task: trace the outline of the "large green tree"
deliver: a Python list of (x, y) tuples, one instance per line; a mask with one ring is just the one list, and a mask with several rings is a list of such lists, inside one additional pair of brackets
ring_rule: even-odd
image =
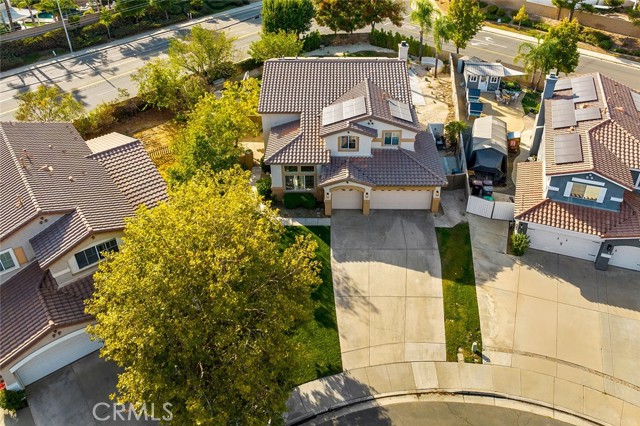
[(77, 8), (73, 0), (42, 0), (34, 6), (39, 10), (53, 14), (55, 16), (60, 16), (60, 10), (62, 11), (63, 15), (67, 15), (70, 10)]
[(88, 330), (105, 342), (100, 354), (124, 368), (118, 377), (117, 398), (122, 403), (142, 402), (160, 407), (169, 402), (175, 425), (263, 425), (280, 423), (291, 388), (293, 367), (298, 364), (300, 347), (292, 340), (292, 333), (298, 325), (312, 317), (311, 289), (320, 283), (314, 258), (315, 241), (301, 238), (283, 251), (280, 246), (283, 229), (274, 210), (266, 206), (250, 186), (248, 173), (233, 169), (211, 176), (200, 174), (190, 181), (171, 190), (168, 201), (152, 209), (141, 208), (127, 224), (119, 252), (108, 255), (94, 276), (95, 292), (86, 309), (98, 322)]
[[(551, 48), (552, 44), (544, 40), (542, 36), (536, 35), (537, 42), (535, 44), (528, 42), (521, 43), (518, 47), (517, 55), (515, 56), (514, 61), (516, 64), (522, 61), (525, 71), (531, 75), (531, 87), (536, 88), (541, 80), (542, 76), (546, 75), (553, 67), (554, 58), (553, 53)], [(534, 79), (539, 72), (538, 80)]]
[(282, 30), (286, 32), (292, 32), (298, 35), (305, 33), (311, 28), (311, 22), (315, 15), (315, 10), (313, 0), (264, 0), (262, 7), (262, 26), (263, 32), (272, 33)]
[(20, 121), (39, 122), (72, 121), (77, 118), (82, 114), (84, 109), (81, 103), (73, 98), (72, 94), (63, 92), (58, 86), (51, 86), (41, 85), (34, 91), (28, 91), (18, 96), (19, 103), (17, 111), (15, 115), (16, 120)]
[(404, 3), (399, 0), (315, 0), (316, 10), (316, 20), (319, 24), (327, 27), (335, 32), (340, 31), (351, 33), (368, 25), (374, 27), (376, 23), (383, 22), (386, 18), (399, 27), (402, 23), (402, 17), (404, 10)]
[(281, 30), (275, 33), (262, 33), (260, 40), (251, 43), (248, 52), (253, 59), (260, 63), (272, 58), (287, 57), (295, 57), (302, 51), (303, 43), (295, 33), (287, 33)]
[(569, 20), (572, 20), (575, 9), (582, 0), (552, 0), (552, 4), (557, 8), (557, 14), (556, 19), (559, 20), (562, 9), (566, 9), (569, 10)]
[[(439, 57), (442, 53), (443, 48), (443, 44), (450, 41), (455, 29), (453, 23), (449, 17), (445, 15), (439, 15), (435, 20), (433, 25), (433, 29), (434, 45), (436, 53), (436, 57)], [(436, 66), (434, 70), (434, 77), (437, 78), (438, 67), (436, 62)]]
[(468, 43), (477, 33), (481, 29), (484, 22), (485, 16), (479, 7), (478, 3), (474, 0), (452, 0), (449, 6), (448, 15), (454, 25), (454, 31), (452, 35), (451, 40), (456, 47), (456, 53), (459, 53), (459, 50), (466, 47)]
[(557, 72), (562, 72), (568, 74), (574, 71), (578, 65), (579, 59), (578, 44), (580, 32), (580, 25), (576, 19), (570, 20), (565, 18), (558, 24), (550, 28), (548, 34), (546, 35), (544, 43), (548, 43), (550, 51), (549, 55), (553, 58), (553, 64), (552, 68), (556, 68)]
[(210, 82), (222, 77), (226, 77), (233, 73), (235, 52), (233, 46), (234, 38), (228, 36), (225, 32), (205, 29), (200, 26), (194, 26), (189, 34), (179, 39), (174, 39), (170, 41), (168, 52), (170, 60), (188, 72), (201, 76)]
[(149, 4), (149, 0), (116, 0), (116, 6), (115, 10), (123, 16), (132, 17), (136, 20), (136, 23), (139, 23), (139, 19), (145, 15), (150, 6)]
[(433, 26), (434, 17), (437, 13), (435, 4), (430, 1), (432, 0), (416, 0), (412, 5), (413, 10), (410, 15), (411, 22), (417, 24), (420, 30), (419, 33), (420, 38), (419, 57), (420, 62), (422, 59), (424, 34), (430, 32)]
[(190, 179), (201, 169), (209, 169), (216, 171), (227, 169), (237, 163), (242, 150), (238, 143), (241, 137), (257, 135), (259, 128), (257, 124), (257, 108), (259, 96), (259, 82), (255, 79), (248, 79), (240, 82), (227, 82), (220, 98), (212, 94), (207, 94), (199, 101), (194, 110), (190, 113), (184, 131), (172, 142), (172, 147), (177, 157), (177, 163), (169, 169), (169, 175), (172, 183), (179, 183)]
[(363, 5), (363, 12), (364, 24), (371, 25), (372, 29), (375, 29), (375, 24), (383, 22), (387, 19), (395, 26), (401, 26), (402, 24), (405, 6), (402, 0), (366, 0)]

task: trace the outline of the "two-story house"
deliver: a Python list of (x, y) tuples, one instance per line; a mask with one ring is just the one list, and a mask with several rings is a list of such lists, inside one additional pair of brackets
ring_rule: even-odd
[(594, 261), (597, 269), (606, 269), (609, 264), (640, 271), (640, 93), (601, 74), (592, 74), (559, 79), (552, 74), (546, 80), (540, 113), (536, 118), (532, 151), (538, 160), (519, 164), (518, 169), (515, 211), (520, 231), (528, 234), (533, 248)]
[(325, 214), (330, 215), (333, 209), (361, 209), (365, 215), (372, 209), (407, 209), (438, 210), (441, 189), (447, 182), (432, 134), (421, 129), (412, 101), (406, 60), (379, 58), (285, 58), (269, 60), (265, 63), (258, 111), (261, 115), (265, 140), (265, 163), (271, 166), (272, 192), (278, 199), (287, 193), (304, 192), (312, 194), (325, 204)]
[(138, 140), (114, 133), (85, 142), (70, 123), (11, 123), (0, 123), (0, 378), (10, 390), (22, 388), (99, 348), (101, 341), (92, 341), (85, 332), (85, 327), (94, 320), (84, 312), (84, 302), (93, 292), (92, 276), (105, 251), (117, 251), (121, 245), (125, 218), (133, 216), (136, 208), (143, 204), (149, 207), (166, 198), (166, 185)]

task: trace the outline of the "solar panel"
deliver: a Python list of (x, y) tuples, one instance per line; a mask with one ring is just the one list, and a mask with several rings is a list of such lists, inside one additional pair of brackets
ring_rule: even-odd
[(596, 93), (595, 84), (592, 76), (585, 76), (581, 77), (571, 78), (573, 95), (574, 99), (574, 103), (596, 101), (598, 98)]
[(569, 100), (557, 100), (552, 102), (552, 127), (555, 129), (573, 126), (577, 124), (573, 101)]
[(395, 100), (388, 100), (389, 104), (390, 112), (392, 116), (406, 121), (413, 122), (413, 118), (411, 114), (410, 108), (408, 104)]
[(575, 110), (575, 117), (578, 122), (590, 120), (594, 120), (601, 119), (601, 113), (599, 107), (591, 107), (587, 108), (579, 108)]
[(640, 94), (635, 92), (631, 92), (632, 99), (634, 103), (636, 110), (636, 111), (640, 112)]
[(335, 104), (330, 105), (324, 108), (322, 114), (322, 126), (327, 125), (354, 117), (361, 115), (366, 113), (366, 106), (364, 97), (359, 97)]
[(581, 146), (580, 135), (576, 133), (571, 133), (567, 134), (554, 135), (554, 141), (555, 163), (560, 164), (579, 162), (583, 161), (582, 150)]
[(570, 89), (572, 88), (571, 78), (562, 78), (564, 79), (559, 79), (556, 83), (555, 88), (554, 86), (554, 91), (558, 91)]

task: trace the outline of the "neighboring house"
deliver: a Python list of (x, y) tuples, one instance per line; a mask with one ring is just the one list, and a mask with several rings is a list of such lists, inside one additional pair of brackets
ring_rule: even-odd
[(143, 204), (150, 207), (166, 198), (166, 185), (138, 140), (114, 133), (85, 142), (70, 123), (0, 123), (0, 248), (0, 374), (8, 389), (20, 389), (99, 348), (101, 341), (91, 341), (84, 328), (94, 320), (84, 310), (84, 302), (93, 292), (93, 275), (104, 251), (119, 250), (126, 218), (134, 215), (135, 208)]
[(536, 118), (532, 154), (537, 156), (538, 161), (518, 164), (518, 170), (515, 211), (520, 230), (530, 236), (532, 248), (594, 261), (597, 269), (605, 269), (610, 265), (640, 270), (640, 93), (600, 74), (558, 79), (553, 74), (547, 78), (540, 113)]
[(406, 61), (399, 59), (377, 58), (362, 59), (342, 58), (286, 58), (269, 60), (265, 63), (258, 111), (262, 116), (265, 139), (265, 163), (271, 166), (272, 192), (278, 199), (287, 193), (309, 193), (325, 203), (325, 213), (330, 215), (333, 209), (360, 209), (366, 214), (372, 209), (420, 209), (438, 211), (441, 187), (447, 183), (432, 134), (421, 129), (412, 103)]
[(507, 143), (507, 126), (505, 122), (493, 116), (488, 116), (481, 118), (477, 118), (473, 123), (471, 140), (467, 147), (468, 168), (475, 171), (479, 174), (490, 178), (494, 180), (500, 180), (505, 176), (507, 169), (508, 146)]
[(523, 75), (523, 73), (506, 67), (501, 63), (497, 62), (491, 63), (487, 62), (475, 57), (469, 58), (461, 58), (459, 62), (459, 70), (463, 75), (466, 89), (478, 89), (481, 91), (487, 91), (492, 92), (499, 89), (502, 78)]

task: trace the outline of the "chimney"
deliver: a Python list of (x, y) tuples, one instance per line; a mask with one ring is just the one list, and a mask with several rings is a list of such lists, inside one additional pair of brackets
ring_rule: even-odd
[(403, 40), (398, 46), (398, 58), (402, 60), (407, 61), (408, 59), (408, 54), (409, 46), (407, 42)]
[(542, 96), (543, 99), (552, 99), (556, 84), (558, 80), (557, 76), (553, 73), (551, 73), (546, 77), (545, 84)]

